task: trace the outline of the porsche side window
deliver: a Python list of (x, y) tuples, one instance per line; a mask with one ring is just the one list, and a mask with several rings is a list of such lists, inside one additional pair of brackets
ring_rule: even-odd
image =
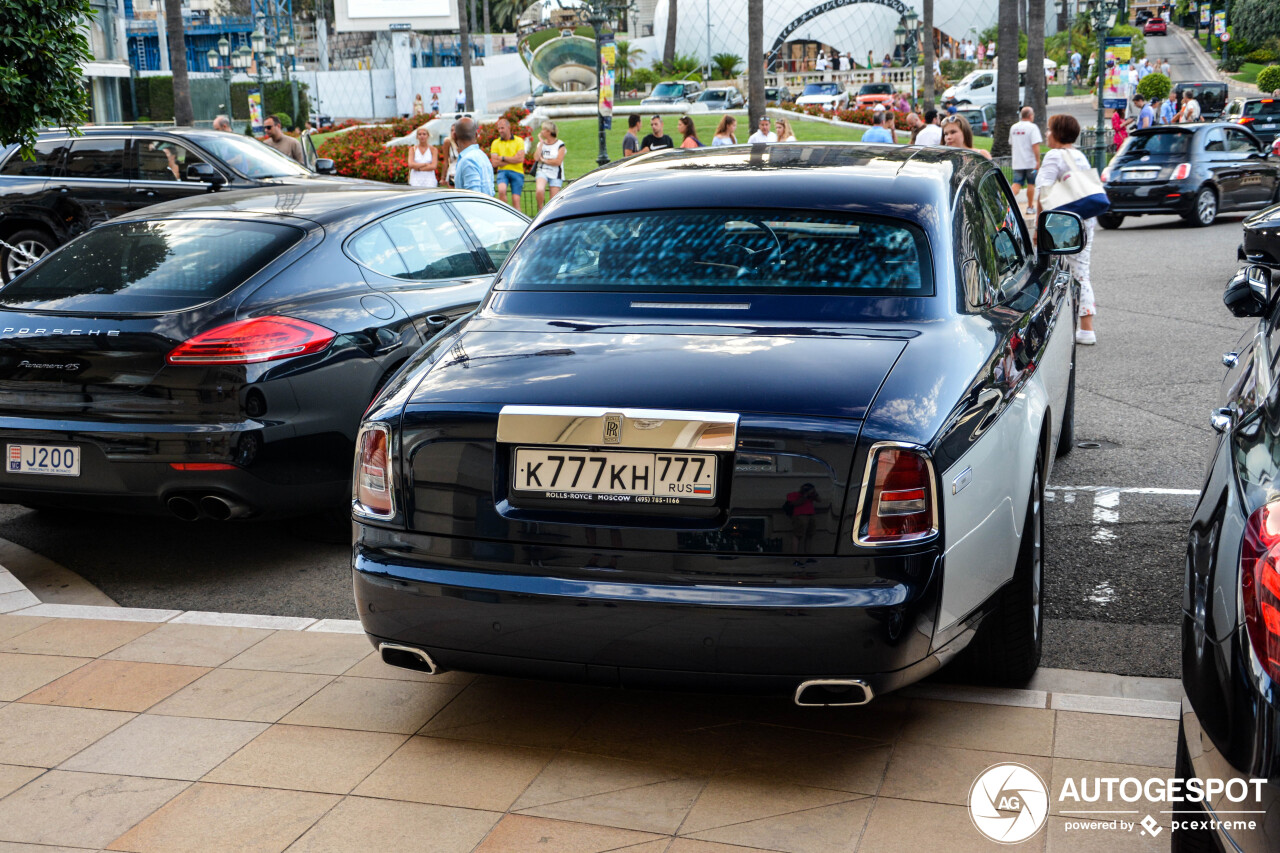
[[(483, 274), (473, 252), (458, 226), (440, 204), (427, 204), (384, 219), (351, 242), (350, 250), (359, 262), (381, 274), (416, 281), (473, 277)], [(386, 233), (378, 237), (379, 231)]]

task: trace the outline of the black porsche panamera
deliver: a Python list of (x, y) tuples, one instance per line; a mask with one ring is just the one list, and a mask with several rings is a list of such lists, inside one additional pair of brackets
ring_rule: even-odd
[(6, 461), (0, 476), (0, 501), (43, 507), (172, 514), (187, 520), (293, 515), (346, 506), (350, 487), (350, 461), (360, 416), (383, 383), (424, 341), (473, 309), (529, 220), (491, 199), (462, 191), (332, 186), (312, 188), (278, 187), (222, 193), (154, 206), (95, 228), (60, 248), (0, 290), (0, 438)]

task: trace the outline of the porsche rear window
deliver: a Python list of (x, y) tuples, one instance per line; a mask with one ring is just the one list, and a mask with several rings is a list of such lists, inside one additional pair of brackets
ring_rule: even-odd
[(39, 310), (116, 313), (151, 313), (183, 310), (226, 295), (303, 237), (302, 230), (272, 223), (206, 219), (175, 219), (107, 225), (93, 229), (41, 261), (0, 290), (0, 305)]
[(730, 292), (782, 290), (864, 296), (904, 295), (932, 296), (934, 288), (926, 238), (916, 226), (899, 221), (803, 211), (719, 210), (642, 211), (581, 218), (552, 223), (533, 231), (510, 258), (496, 289), (554, 291), (613, 291)]

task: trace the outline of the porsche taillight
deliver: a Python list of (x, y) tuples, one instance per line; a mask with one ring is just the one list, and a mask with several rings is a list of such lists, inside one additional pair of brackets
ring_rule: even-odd
[(356, 515), (382, 519), (391, 518), (394, 514), (393, 481), (391, 468), (390, 431), (386, 424), (372, 423), (363, 426), (358, 434), (356, 445), (355, 468), (353, 478), (353, 511)]
[(1181, 180), (1186, 179), (1189, 175), (1191, 167), (1190, 163), (1185, 162), (1178, 165), (1175, 169), (1172, 175), (1172, 180)]
[(334, 331), (303, 320), (280, 316), (264, 316), (229, 323), (198, 335), (182, 343), (168, 354), (167, 361), (171, 364), (229, 365), (259, 363), (321, 352), (337, 337)]
[(1280, 503), (1274, 502), (1260, 507), (1248, 518), (1242, 544), (1240, 569), (1243, 605), (1247, 632), (1253, 650), (1269, 677), (1274, 680), (1280, 680)]
[(864, 486), (862, 509), (855, 533), (858, 543), (879, 545), (911, 542), (931, 537), (937, 532), (936, 498), (930, 459), (922, 450), (893, 445), (882, 445), (873, 449)]

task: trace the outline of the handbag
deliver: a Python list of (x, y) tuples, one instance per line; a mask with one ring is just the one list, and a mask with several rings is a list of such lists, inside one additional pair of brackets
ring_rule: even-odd
[(1110, 202), (1099, 178), (1092, 167), (1080, 167), (1069, 159), (1068, 168), (1044, 195), (1041, 201), (1042, 209), (1063, 211), (1073, 213), (1084, 219), (1093, 218), (1110, 210)]

